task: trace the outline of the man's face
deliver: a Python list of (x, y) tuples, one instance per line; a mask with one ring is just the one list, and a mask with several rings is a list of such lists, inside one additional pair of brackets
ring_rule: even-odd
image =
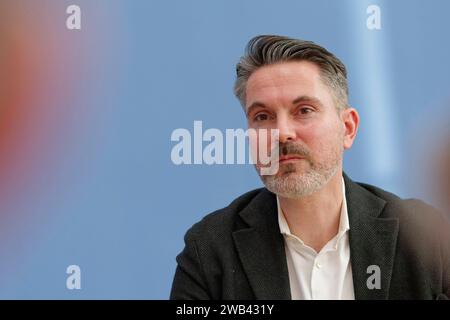
[[(249, 128), (257, 129), (279, 129), (279, 171), (274, 175), (261, 175), (262, 180), (269, 190), (281, 196), (292, 198), (297, 198), (308, 195), (322, 188), (342, 167), (342, 160), (343, 150), (351, 145), (345, 138), (346, 127), (343, 115), (346, 111), (340, 112), (336, 109), (336, 104), (332, 90), (322, 80), (319, 67), (308, 61), (285, 62), (259, 68), (248, 79), (246, 91), (246, 107), (247, 119)], [(268, 144), (267, 149), (273, 148)]]

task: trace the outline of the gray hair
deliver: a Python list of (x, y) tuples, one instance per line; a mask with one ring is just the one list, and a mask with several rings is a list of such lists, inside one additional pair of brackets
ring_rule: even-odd
[(338, 58), (324, 48), (314, 43), (314, 42), (273, 35), (260, 35), (251, 39), (246, 46), (245, 53), (236, 66), (236, 72), (237, 76), (234, 88), (234, 93), (245, 109), (246, 91), (247, 82), (252, 73), (259, 68), (264, 66), (282, 62), (295, 61), (308, 61), (314, 63), (320, 68), (322, 78), (326, 84), (333, 90), (336, 104), (338, 110), (342, 110), (348, 106), (348, 88), (346, 67)]

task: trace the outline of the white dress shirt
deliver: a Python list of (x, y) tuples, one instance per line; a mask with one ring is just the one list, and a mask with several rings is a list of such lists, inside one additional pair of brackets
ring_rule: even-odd
[(342, 179), (342, 184), (343, 200), (340, 217), (340, 221), (338, 233), (318, 253), (312, 248), (306, 245), (302, 240), (291, 233), (288, 225), (280, 206), (278, 197), (277, 195), (278, 213), (278, 218), (280, 230), (284, 238), (292, 300), (307, 299), (319, 300), (323, 299), (332, 300), (355, 300), (350, 258), (349, 235), (349, 224), (344, 182)]

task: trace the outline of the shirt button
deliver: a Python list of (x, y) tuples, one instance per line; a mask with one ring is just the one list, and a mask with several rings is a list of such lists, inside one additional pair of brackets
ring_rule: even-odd
[(318, 262), (316, 262), (316, 268), (320, 269), (322, 266), (322, 264)]

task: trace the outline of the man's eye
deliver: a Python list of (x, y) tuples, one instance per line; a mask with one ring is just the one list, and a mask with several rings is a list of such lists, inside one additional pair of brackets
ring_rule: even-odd
[(307, 107), (303, 107), (299, 109), (299, 113), (303, 115), (305, 115), (313, 112), (314, 110), (311, 108)]
[(264, 121), (269, 119), (269, 116), (267, 114), (261, 113), (263, 114), (258, 114), (254, 117), (254, 121)]

